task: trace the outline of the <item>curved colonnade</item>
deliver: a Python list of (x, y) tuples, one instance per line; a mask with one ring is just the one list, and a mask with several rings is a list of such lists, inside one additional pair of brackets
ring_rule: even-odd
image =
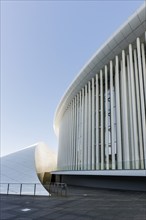
[(59, 139), (58, 170), (82, 170), (137, 169), (146, 169), (146, 19), (144, 15), (146, 10), (146, 6), (144, 4), (112, 37), (93, 57), (81, 71), (62, 99), (55, 116), (55, 129)]

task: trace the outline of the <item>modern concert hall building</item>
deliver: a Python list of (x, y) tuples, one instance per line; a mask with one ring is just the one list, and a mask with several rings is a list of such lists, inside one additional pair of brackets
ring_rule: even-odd
[(57, 171), (51, 173), (55, 175), (57, 181), (63, 181), (71, 184), (102, 187), (126, 188), (137, 188), (138, 186), (144, 189), (144, 185), (146, 182), (146, 3), (141, 8), (136, 11), (126, 22), (96, 53), (81, 70), (64, 95), (56, 111), (54, 122), (55, 131), (58, 137), (59, 146), (58, 155), (58, 166)]

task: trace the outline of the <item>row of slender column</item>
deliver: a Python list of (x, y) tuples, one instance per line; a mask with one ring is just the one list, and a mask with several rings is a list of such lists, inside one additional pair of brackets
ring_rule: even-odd
[(92, 78), (86, 84), (73, 99), (64, 114), (60, 123), (59, 132), (59, 142), (58, 169), (63, 170), (88, 170), (121, 169), (142, 169), (146, 168), (146, 58), (145, 43), (141, 42), (140, 38), (136, 38), (134, 47), (131, 43), (126, 50), (124, 50), (106, 65)]

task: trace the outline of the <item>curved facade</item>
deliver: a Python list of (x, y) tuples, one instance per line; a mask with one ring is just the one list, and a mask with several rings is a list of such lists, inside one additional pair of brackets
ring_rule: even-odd
[[(44, 187), (43, 188), (43, 184), (45, 184), (47, 178), (47, 182), (51, 182), (51, 178), (50, 171), (55, 170), (56, 168), (56, 155), (52, 150), (47, 147), (47, 145), (41, 142), (42, 143), (35, 144), (21, 150), (2, 157), (0, 159), (1, 170), (0, 181), (0, 193), (7, 193), (6, 187), (6, 183), (11, 185), (10, 189), (10, 193), (16, 193), (16, 194), (20, 192), (19, 190), (20, 184), (23, 184), (23, 190), (26, 191), (26, 189), (28, 194), (33, 191), (34, 184), (37, 184), (37, 189), (37, 194), (47, 194), (48, 196), (48, 193)], [(38, 185), (40, 182), (42, 184)]]
[(58, 136), (59, 141), (58, 164), (58, 170), (82, 171), (89, 170), (123, 170), (146, 169), (146, 6), (143, 5), (97, 52), (89, 61), (80, 72), (77, 77), (73, 82), (62, 99), (57, 109), (54, 122), (55, 130)]

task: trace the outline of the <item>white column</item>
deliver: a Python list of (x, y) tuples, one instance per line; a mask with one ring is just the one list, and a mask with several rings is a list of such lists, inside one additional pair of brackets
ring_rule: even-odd
[[(146, 134), (146, 61), (145, 48), (144, 43), (141, 44), (142, 52), (142, 62), (143, 66), (142, 64), (143, 68), (143, 74), (144, 86), (145, 100), (145, 105), (144, 103), (145, 109), (145, 113), (144, 118), (145, 122), (144, 129), (144, 133)], [(145, 161), (145, 165), (146, 163), (146, 135), (144, 137), (144, 147)], [(146, 165), (145, 166), (146, 168)]]
[(72, 101), (70, 104), (70, 170), (72, 170)]
[(88, 118), (87, 111), (87, 85), (85, 85), (85, 128), (84, 133), (85, 131), (84, 136), (84, 145), (85, 143), (84, 148), (85, 146), (84, 153), (84, 161), (85, 165), (84, 163), (85, 171), (87, 168), (88, 159), (87, 150), (88, 136), (87, 137), (88, 133), (87, 135), (87, 129), (88, 123), (87, 122)]
[(72, 170), (72, 107), (70, 102), (70, 170)]
[(145, 162), (146, 160), (146, 112), (144, 104), (144, 94), (143, 81), (142, 70), (142, 66), (141, 61), (142, 63), (141, 55), (140, 44), (140, 40), (141, 39), (137, 38), (137, 47), (138, 63), (139, 78), (140, 88), (140, 92), (141, 108), (142, 124), (142, 128), (143, 140), (144, 148)]
[(140, 159), (140, 163), (141, 167), (139, 168), (143, 169), (144, 167), (144, 162), (143, 147), (142, 132), (141, 114), (140, 101), (140, 94), (139, 90), (140, 92), (139, 83), (138, 70), (137, 57), (137, 53), (135, 48), (134, 50), (134, 62), (135, 78), (136, 94), (136, 108), (137, 112), (138, 124), (138, 131), (139, 143)]
[(146, 61), (145, 50), (144, 43), (142, 43), (141, 46), (142, 56), (142, 60), (143, 74), (144, 90), (145, 98), (145, 110), (146, 108)]
[(63, 158), (62, 151), (63, 149), (64, 151), (62, 143), (63, 137), (62, 139), (63, 135), (63, 128), (62, 130), (63, 126), (62, 125), (64, 121), (62, 118), (60, 125), (59, 126), (59, 133), (58, 142), (59, 144), (58, 151), (57, 166), (57, 170), (61, 170), (62, 169), (61, 165), (62, 167), (62, 158), (63, 160), (62, 156)]
[(72, 170), (72, 162), (73, 158), (71, 157), (73, 157), (72, 150), (72, 101), (70, 104), (70, 170)]
[(63, 131), (64, 126), (63, 128), (64, 119), (65, 118), (63, 118), (61, 123), (59, 129), (61, 132), (59, 132), (59, 147), (58, 158), (58, 162), (57, 166), (59, 170), (61, 170), (63, 165), (62, 160), (64, 160), (64, 154), (62, 154), (62, 150), (64, 150), (64, 145), (62, 144), (63, 140), (64, 130)]
[(82, 110), (81, 95), (81, 90), (79, 93), (79, 170), (81, 170), (82, 158), (82, 148), (81, 144), (82, 144), (81, 138), (83, 137), (81, 137), (82, 133), (81, 135), (82, 129)]
[(91, 150), (92, 150), (91, 147), (91, 84), (89, 80), (88, 85), (88, 170), (92, 169), (91, 168), (91, 155), (92, 157)]
[(106, 169), (109, 169), (109, 135), (108, 120), (108, 81), (107, 70), (107, 66), (105, 66), (105, 147), (106, 163)]
[(71, 154), (71, 130), (70, 132), (71, 128), (69, 125), (70, 123), (70, 116), (71, 118), (70, 111), (70, 105), (68, 108), (68, 139), (69, 137), (68, 143), (68, 147), (67, 145), (68, 151), (68, 170), (70, 170)]
[(77, 98), (75, 95), (75, 137), (74, 135), (75, 140), (74, 153), (74, 159), (75, 157), (74, 161), (75, 165), (75, 170), (77, 170), (77, 155), (76, 157), (77, 153)]
[(79, 94), (77, 94), (77, 138), (76, 136), (77, 140), (77, 145), (76, 148), (77, 146), (76, 153), (76, 161), (77, 171), (79, 167)]
[(103, 73), (101, 69), (100, 72), (100, 110), (101, 124), (100, 123), (101, 130), (101, 135), (100, 133), (101, 137), (100, 139), (101, 141), (101, 170), (105, 169), (104, 168), (104, 123), (103, 119), (104, 121), (103, 117), (104, 118), (103, 103)]
[(73, 155), (73, 163), (72, 161), (73, 165), (72, 164), (73, 168), (74, 171), (75, 167), (75, 152), (74, 154), (75, 150), (75, 99), (73, 99), (73, 117), (72, 115), (73, 119), (73, 125), (72, 123), (73, 129), (73, 141), (72, 139), (73, 143), (72, 153)]
[(71, 106), (71, 170), (73, 170), (73, 140), (74, 142), (73, 135), (74, 124), (73, 111), (73, 101), (72, 99)]
[(68, 110), (67, 108), (66, 115), (67, 113), (67, 117), (66, 130), (67, 136), (66, 147), (65, 145), (66, 149), (66, 165), (65, 169), (68, 170), (69, 164), (68, 165), (69, 161), (68, 163), (69, 157), (69, 151), (68, 147), (69, 143), (69, 132), (68, 127), (69, 121)]
[(77, 116), (76, 111), (76, 97), (75, 95), (74, 102), (74, 168), (76, 171), (76, 148), (77, 144), (76, 135), (76, 122), (77, 124), (76, 120)]
[(100, 159), (99, 154), (99, 89), (98, 78), (98, 74), (96, 74), (96, 168), (98, 171), (100, 167), (99, 162), (100, 164), (99, 157)]
[(67, 121), (68, 123), (67, 118), (68, 120), (67, 115), (68, 117), (67, 113), (67, 109), (65, 115), (65, 127), (64, 125), (65, 129), (65, 133), (67, 137), (66, 139), (66, 143), (65, 141), (64, 145), (65, 152), (64, 157), (64, 168), (62, 169), (67, 170), (67, 152), (68, 154), (67, 150), (66, 145), (67, 147), (68, 141), (68, 132), (67, 128), (68, 130), (67, 125)]
[(70, 117), (69, 121), (70, 127), (69, 126), (69, 131), (70, 135), (69, 133), (70, 138), (69, 143), (70, 152), (69, 156), (70, 160), (69, 159), (70, 164), (69, 169), (70, 171), (71, 169), (72, 164), (71, 166), (72, 163), (72, 151), (71, 147), (72, 141), (72, 135), (71, 137), (72, 133), (71, 132), (72, 128), (71, 119), (72, 121), (71, 116), (72, 118), (71, 111), (71, 104), (70, 102), (69, 111), (69, 119)]
[(68, 141), (69, 143), (68, 136), (69, 138), (68, 129), (68, 108), (66, 111), (66, 126), (65, 127), (66, 133), (67, 139), (66, 137), (65, 149), (66, 155), (65, 153), (66, 157), (65, 162), (66, 160), (65, 166), (65, 170), (68, 170)]
[(124, 168), (126, 169), (130, 169), (130, 160), (129, 143), (129, 136), (128, 121), (128, 117), (127, 100), (127, 86), (126, 71), (125, 56), (125, 52), (126, 51), (122, 50), (122, 71), (121, 75), (122, 73), (123, 83), (123, 104), (122, 102), (124, 112), (123, 117), (124, 115), (123, 125), (124, 141), (123, 147), (124, 153)]
[(130, 70), (129, 55), (127, 55), (127, 93), (128, 91), (127, 96), (128, 103), (127, 101), (128, 112), (128, 116), (129, 138), (130, 156), (130, 160), (131, 168), (134, 169), (135, 167), (135, 156), (134, 147), (133, 126), (133, 117), (132, 113), (133, 115), (132, 108), (132, 88), (131, 83)]
[(116, 150), (115, 150), (114, 135), (114, 129), (115, 131), (114, 126), (114, 98), (113, 89), (114, 91), (113, 84), (113, 63), (114, 62), (110, 61), (110, 88), (111, 104), (111, 142), (112, 158), (112, 169), (115, 169), (115, 154)]
[(120, 95), (119, 78), (119, 60), (117, 55), (115, 58), (115, 84), (116, 100), (116, 116), (117, 132), (117, 167), (118, 169), (122, 169), (122, 148), (121, 131), (121, 112)]
[[(61, 165), (63, 170), (66, 170), (67, 168), (67, 151), (66, 147), (67, 143), (66, 144), (67, 140), (67, 137), (66, 140), (65, 142), (64, 139), (62, 141), (64, 152), (65, 152), (62, 158), (62, 164)], [(63, 138), (66, 136), (67, 136), (67, 109), (64, 116), (64, 120), (63, 129), (64, 129), (63, 132)]]
[(95, 103), (94, 105), (95, 95), (94, 82), (94, 78), (92, 78), (92, 170), (96, 169), (95, 168)]
[(129, 51), (130, 67), (130, 78), (131, 84), (132, 104), (132, 112), (133, 120), (132, 118), (133, 124), (133, 131), (134, 143), (135, 159), (136, 160), (135, 167), (137, 169), (139, 169), (139, 151), (138, 147), (139, 145), (138, 138), (137, 121), (136, 104), (136, 96), (135, 87), (134, 76), (133, 59), (132, 45), (130, 43), (129, 47)]
[(82, 144), (82, 170), (84, 170), (84, 128), (85, 124), (84, 113), (84, 107), (85, 109), (84, 105), (85, 107), (84, 102), (84, 88), (82, 88), (82, 129), (81, 127), (82, 131), (82, 137), (81, 138), (82, 142), (81, 146)]

